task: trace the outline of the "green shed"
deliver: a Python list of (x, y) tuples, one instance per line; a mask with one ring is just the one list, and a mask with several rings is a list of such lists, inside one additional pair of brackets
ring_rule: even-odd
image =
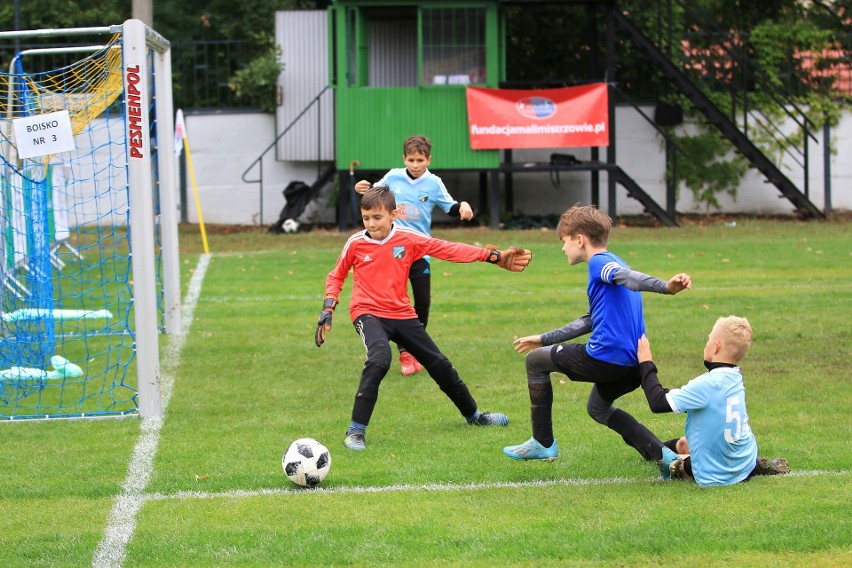
[(414, 134), (425, 134), (441, 151), (441, 169), (485, 170), (500, 168), (500, 155), (498, 150), (472, 150), (469, 144), (465, 91), (467, 85), (497, 87), (505, 75), (504, 34), (497, 0), (464, 1), (362, 0), (333, 0), (329, 10), (331, 48), (330, 81), (335, 91), (335, 161), (338, 170), (347, 170), (355, 160), (362, 170), (384, 171), (401, 164), (403, 139)]
[[(676, 226), (677, 147), (667, 130), (681, 121), (682, 107), (658, 101), (653, 119), (627, 98), (622, 102), (655, 128), (666, 145), (666, 161), (673, 174), (667, 183), (663, 207), (618, 164), (616, 144), (617, 51), (628, 44), (668, 81), (670, 87), (725, 138), (791, 202), (803, 217), (824, 217), (802, 192), (723, 110), (714, 105), (702, 88), (704, 81), (672, 58), (670, 46), (678, 44), (660, 3), (654, 3), (657, 25), (648, 36), (616, 0), (331, 0), (324, 11), (289, 11), (282, 38), (291, 39), (284, 92), (287, 104), (279, 107), (278, 137), (242, 176), (245, 181), (258, 181), (262, 185), (262, 156), (277, 143), (279, 160), (315, 160), (330, 164), (311, 186), (312, 192), (338, 175), (338, 223), (341, 229), (360, 222), (356, 199), (351, 189), (357, 167), (361, 179), (402, 165), (402, 142), (414, 133), (428, 136), (440, 151), (438, 170), (479, 172), (480, 209), (488, 212), (491, 228), (498, 228), (502, 212), (513, 212), (513, 177), (525, 173), (571, 171), (589, 173), (589, 201), (597, 205), (602, 198), (601, 174), (606, 176), (606, 211), (615, 218), (617, 184), (664, 225)], [(571, 82), (550, 78), (524, 88), (507, 81), (508, 31), (508, 15), (563, 4), (579, 8), (577, 21), (562, 25), (566, 34), (585, 33), (580, 50), (589, 65), (585, 83), (607, 83), (608, 144), (589, 146), (588, 159), (578, 160), (571, 154), (551, 153), (549, 161), (513, 161), (513, 150), (472, 150), (468, 126), (467, 87), (541, 89), (546, 81), (566, 88)], [(677, 2), (690, 23), (682, 28), (699, 30), (706, 24), (687, 2)], [(548, 56), (571, 57), (557, 35), (547, 46)], [(247, 179), (246, 174), (259, 163), (260, 178)], [(541, 26), (546, 29), (548, 22), (542, 15)]]
[[(615, 183), (628, 187), (628, 195), (643, 202), (647, 209), (668, 224), (676, 224), (616, 163), (612, 87), (609, 98), (609, 141), (604, 158), (599, 146), (591, 146), (589, 161), (557, 160), (574, 156), (553, 154), (549, 162), (513, 162), (512, 149), (472, 150), (468, 126), (467, 87), (517, 88), (507, 81), (507, 19), (512, 5), (531, 9), (552, 4), (553, 0), (332, 0), (324, 13), (289, 11), (281, 37), (290, 38), (286, 93), (287, 104), (279, 108), (279, 139), (290, 130), (303, 130), (280, 143), (278, 159), (303, 161), (315, 146), (318, 158), (332, 162), (311, 187), (318, 188), (336, 174), (338, 179), (338, 225), (341, 230), (360, 223), (356, 197), (351, 189), (358, 169), (358, 179), (378, 178), (390, 169), (402, 165), (402, 141), (414, 134), (427, 135), (441, 154), (436, 171), (478, 172), (480, 210), (487, 213), (491, 228), (499, 228), (501, 214), (513, 211), (513, 176), (534, 172), (588, 171), (591, 203), (598, 203), (601, 191), (600, 173), (607, 173), (608, 211), (615, 213)], [(562, 0), (555, 3), (575, 4), (585, 9), (584, 25), (594, 30), (616, 11), (614, 3), (604, 0)], [(598, 66), (598, 40), (591, 39), (590, 78), (597, 82), (614, 74), (612, 50), (606, 51), (606, 65)], [(327, 27), (319, 32), (315, 16), (324, 16)], [(606, 45), (613, 45), (613, 26), (607, 26)], [(321, 78), (318, 69), (326, 59), (327, 75)]]

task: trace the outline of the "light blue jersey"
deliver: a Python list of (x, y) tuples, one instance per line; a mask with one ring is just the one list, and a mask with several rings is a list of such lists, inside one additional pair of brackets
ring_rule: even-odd
[(746, 407), (745, 388), (739, 367), (721, 367), (712, 370), (692, 380), (682, 388), (670, 390), (665, 396), (674, 412), (687, 414), (685, 432), (690, 451), (693, 477), (699, 485), (705, 486), (734, 484), (746, 478), (755, 466), (758, 450), (756, 441), (750, 428)]
[(636, 350), (638, 340), (645, 332), (642, 297), (640, 292), (613, 283), (613, 275), (618, 268), (629, 268), (623, 260), (608, 250), (594, 255), (588, 260), (589, 276), (587, 289), (592, 325), (592, 332), (586, 347), (587, 353), (594, 359), (622, 366), (638, 366)]
[(395, 224), (414, 229), (427, 235), (431, 235), (432, 212), (435, 207), (440, 207), (446, 214), (456, 202), (448, 192), (440, 178), (427, 170), (416, 179), (412, 179), (407, 173), (406, 168), (396, 168), (390, 170), (376, 185), (387, 185), (395, 196), (399, 213)]

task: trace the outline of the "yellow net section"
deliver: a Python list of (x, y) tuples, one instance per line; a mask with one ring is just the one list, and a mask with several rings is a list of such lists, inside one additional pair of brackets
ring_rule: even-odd
[(4, 121), (22, 117), (48, 113), (63, 110), (69, 111), (73, 134), (77, 135), (94, 119), (103, 113), (122, 93), (122, 55), (120, 34), (115, 34), (103, 49), (66, 67), (45, 72), (0, 74), (0, 112)]

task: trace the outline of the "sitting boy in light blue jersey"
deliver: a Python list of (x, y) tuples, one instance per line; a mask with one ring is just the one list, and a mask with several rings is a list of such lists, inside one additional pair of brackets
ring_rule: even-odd
[(668, 447), (662, 448), (663, 456), (660, 465), (663, 479), (675, 478), (694, 479), (700, 486), (721, 486), (734, 484), (756, 475), (769, 475), (789, 472), (787, 461), (782, 458), (771, 460), (758, 457), (757, 443), (750, 427), (743, 378), (738, 364), (749, 350), (752, 340), (752, 330), (747, 318), (731, 316), (717, 319), (704, 350), (704, 363), (709, 371), (692, 380), (683, 387), (669, 390), (662, 387), (657, 377), (657, 369), (653, 362), (649, 341), (644, 334), (638, 342), (637, 350), (643, 389), (652, 412), (659, 413), (666, 412), (687, 413), (685, 436), (676, 441), (677, 454)]

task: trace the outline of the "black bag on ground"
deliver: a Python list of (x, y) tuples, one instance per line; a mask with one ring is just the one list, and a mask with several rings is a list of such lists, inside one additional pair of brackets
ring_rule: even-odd
[(308, 204), (314, 197), (311, 186), (302, 181), (291, 181), (283, 191), (283, 193), (286, 203), (279, 216), (279, 219), (269, 227), (269, 232), (276, 233), (280, 233), (285, 232), (283, 227), (285, 222), (289, 219), (296, 220), (301, 216)]

